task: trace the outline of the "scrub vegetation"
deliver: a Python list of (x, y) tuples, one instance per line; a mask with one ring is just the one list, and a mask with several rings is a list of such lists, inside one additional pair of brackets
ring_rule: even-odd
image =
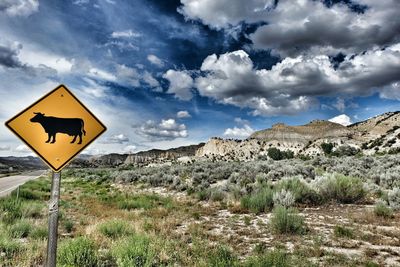
[[(400, 262), (400, 179), (400, 159), (392, 155), (370, 157), (321, 157), (310, 159), (261, 160), (249, 162), (223, 162), (201, 161), (188, 164), (175, 163), (170, 166), (138, 167), (132, 166), (104, 169), (68, 169), (62, 172), (59, 233), (58, 266), (398, 266)], [(50, 188), (50, 177), (44, 176), (21, 186), (17, 199), (16, 192), (0, 200), (0, 266), (39, 266), (44, 265), (47, 233), (47, 204)]]

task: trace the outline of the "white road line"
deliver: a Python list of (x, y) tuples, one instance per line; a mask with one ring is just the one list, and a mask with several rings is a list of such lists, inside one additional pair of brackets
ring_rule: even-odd
[(14, 188), (18, 188), (21, 184), (19, 184), (15, 186), (2, 191), (0, 191), (0, 195), (5, 192), (6, 192), (16, 189)]

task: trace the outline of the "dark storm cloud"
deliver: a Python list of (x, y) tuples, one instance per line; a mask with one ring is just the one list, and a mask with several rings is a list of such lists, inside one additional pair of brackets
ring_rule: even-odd
[(373, 0), (358, 0), (359, 5), (354, 5), (347, 1), (328, 1), (324, 3), (320, 1), (281, 0), (275, 7), (272, 1), (251, 0), (243, 2), (243, 0), (227, 1), (193, 0), (182, 0), (182, 6), (179, 11), (189, 19), (200, 21), (205, 24), (218, 29), (229, 29), (241, 22), (251, 23), (265, 21), (265, 25), (261, 26), (250, 36), (255, 48), (272, 50), (284, 56), (294, 56), (306, 52), (314, 54), (335, 54), (341, 51), (358, 53), (376, 46), (390, 45), (399, 41), (400, 17), (396, 14), (400, 7), (400, 2), (395, 0), (381, 2)]
[(18, 68), (23, 66), (18, 57), (19, 51), (21, 50), (22, 46), (21, 44), (17, 44), (15, 43), (13, 44), (8, 42), (4, 42), (4, 43), (0, 42), (0, 65), (4, 66), (8, 68)]

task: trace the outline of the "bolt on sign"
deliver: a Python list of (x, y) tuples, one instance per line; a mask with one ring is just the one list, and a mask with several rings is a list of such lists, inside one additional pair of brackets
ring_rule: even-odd
[(6, 126), (13, 132), (43, 160), (53, 171), (58, 172), (64, 167), (76, 156), (106, 130), (105, 125), (98, 120), (92, 112), (81, 103), (64, 85), (60, 85), (24, 110), (6, 122)]

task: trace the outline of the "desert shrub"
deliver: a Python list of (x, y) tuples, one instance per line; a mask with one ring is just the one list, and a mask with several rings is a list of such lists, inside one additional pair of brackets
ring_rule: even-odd
[(74, 266), (89, 267), (93, 267), (97, 266), (98, 260), (97, 249), (93, 241), (87, 238), (83, 237), (79, 237), (74, 239), (73, 239), (62, 242), (58, 250), (58, 261), (61, 266)]
[(332, 174), (322, 178), (320, 181), (318, 181), (317, 187), (322, 197), (326, 200), (334, 200), (340, 203), (353, 203), (361, 200), (365, 197), (366, 193), (364, 189), (363, 183), (360, 178), (342, 175), (340, 174)]
[(393, 188), (393, 189), (389, 191), (388, 195), (388, 199), (390, 207), (394, 210), (400, 210), (400, 188)]
[(295, 198), (295, 202), (299, 203), (308, 204), (320, 204), (322, 201), (321, 196), (313, 189), (303, 180), (298, 178), (299, 177), (292, 177), (294, 178), (289, 178), (283, 179), (277, 183), (276, 187), (275, 185), (276, 190), (281, 190), (283, 189), (291, 192)]
[(309, 155), (299, 154), (296, 156), (303, 161), (307, 161), (311, 160), (311, 157)]
[(283, 159), (290, 159), (294, 158), (294, 152), (290, 150), (285, 150), (287, 151), (283, 151), (281, 152), (282, 154)]
[(262, 188), (255, 192), (249, 195), (244, 196), (241, 200), (241, 204), (242, 208), (249, 210), (255, 213), (265, 212), (270, 211), (273, 205), (273, 192), (271, 188), (265, 187), (266, 188)]
[(325, 155), (330, 155), (334, 146), (332, 143), (322, 143), (321, 146), (322, 150), (324, 151)]
[(293, 195), (290, 190), (281, 189), (281, 190), (274, 193), (273, 195), (273, 199), (274, 205), (278, 205), (286, 207), (290, 207), (295, 203), (295, 199)]
[(386, 201), (380, 200), (375, 204), (374, 211), (375, 215), (379, 216), (380, 217), (388, 218), (392, 217), (393, 213), (392, 209), (387, 205)]
[(98, 227), (98, 229), (100, 233), (107, 237), (113, 238), (118, 238), (132, 233), (131, 229), (128, 223), (124, 221), (118, 220), (113, 220), (102, 223)]
[(30, 233), (32, 229), (32, 227), (31, 223), (25, 220), (21, 220), (10, 226), (9, 232), (11, 237), (16, 238), (23, 238), (27, 237)]
[(379, 182), (381, 186), (388, 189), (392, 189), (398, 187), (400, 187), (400, 179), (398, 179), (400, 171), (400, 167), (394, 167), (396, 168), (392, 168), (382, 171), (376, 170), (380, 173), (379, 178)]
[(294, 153), (290, 150), (285, 151), (281, 151), (281, 150), (274, 147), (267, 149), (267, 156), (274, 160), (290, 159), (294, 157)]
[(210, 195), (210, 191), (208, 190), (201, 190), (196, 193), (196, 197), (201, 201), (205, 201), (209, 199)]
[(354, 147), (348, 145), (345, 145), (338, 147), (335, 151), (331, 152), (331, 154), (338, 157), (349, 156), (353, 156), (360, 152), (360, 150)]
[(221, 191), (221, 189), (217, 188), (213, 188), (215, 189), (210, 190), (210, 200), (217, 202), (218, 201), (222, 201), (224, 200), (226, 196), (225, 192)]
[(353, 230), (347, 227), (339, 225), (336, 225), (334, 229), (334, 235), (337, 237), (352, 238), (354, 235)]
[(141, 235), (135, 235), (133, 236), (121, 241), (114, 244), (111, 249), (111, 252), (116, 261), (117, 265), (123, 267), (133, 267), (152, 266), (155, 259), (155, 254), (151, 246), (149, 238), (145, 236)]
[(267, 253), (255, 256), (250, 257), (243, 263), (244, 267), (286, 267), (293, 266), (290, 262), (290, 260), (286, 252), (282, 250), (276, 249), (272, 250), (267, 252)]
[(140, 174), (138, 171), (134, 170), (124, 170), (126, 171), (122, 171), (114, 175), (114, 181), (117, 182), (122, 182), (129, 183), (137, 181), (140, 179)]
[(233, 267), (238, 265), (238, 259), (230, 249), (224, 246), (219, 246), (213, 250), (210, 254), (208, 260), (208, 266), (217, 267)]
[(305, 229), (304, 221), (303, 217), (299, 215), (296, 209), (292, 208), (286, 208), (282, 206), (279, 206), (274, 208), (270, 223), (271, 226), (274, 231), (279, 234), (300, 234), (304, 233)]
[(10, 224), (19, 219), (22, 217), (22, 205), (21, 201), (8, 197), (9, 198), (0, 199), (0, 209), (2, 212), (0, 215), (3, 222)]

